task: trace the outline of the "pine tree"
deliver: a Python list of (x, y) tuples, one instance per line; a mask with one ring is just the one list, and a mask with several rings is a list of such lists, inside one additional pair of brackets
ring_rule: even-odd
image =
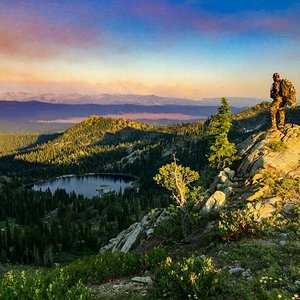
[(174, 155), (174, 162), (163, 166), (159, 169), (159, 173), (153, 178), (158, 184), (164, 187), (172, 193), (172, 197), (176, 202), (177, 206), (180, 210), (181, 222), (181, 227), (183, 236), (186, 237), (187, 235), (186, 220), (189, 213), (187, 209), (187, 205), (192, 199), (190, 198), (195, 198), (200, 191), (201, 187), (195, 188), (191, 188), (190, 184), (198, 180), (200, 176), (198, 172), (192, 170), (188, 167), (185, 167), (177, 164), (176, 158)]
[(238, 157), (236, 155), (237, 150), (234, 143), (230, 143), (228, 139), (228, 135), (231, 125), (230, 114), (231, 116), (231, 110), (227, 100), (224, 96), (221, 100), (221, 104), (219, 108), (217, 113), (211, 118), (209, 122), (207, 134), (209, 142), (209, 149), (208, 160), (212, 168), (219, 170), (231, 165)]

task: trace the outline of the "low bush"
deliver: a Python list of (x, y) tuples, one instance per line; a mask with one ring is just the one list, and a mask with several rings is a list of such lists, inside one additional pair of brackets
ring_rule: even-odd
[(285, 198), (299, 198), (300, 192), (300, 178), (294, 178), (286, 176), (281, 176), (283, 175), (277, 172), (271, 172), (267, 170), (263, 170), (261, 173), (262, 177), (263, 176), (262, 180), (264, 184), (269, 185), (271, 189), (271, 194), (268, 196), (279, 196)]
[(177, 262), (173, 262), (171, 258), (167, 257), (165, 261), (157, 271), (155, 277), (155, 287), (156, 295), (158, 299), (164, 298), (169, 299), (205, 299), (210, 295), (217, 295), (220, 285), (221, 278), (220, 273), (213, 264), (211, 259), (205, 259), (193, 257), (183, 259), (182, 261)]
[(72, 283), (76, 283), (79, 277), (83, 283), (101, 283), (140, 272), (154, 267), (164, 260), (167, 255), (164, 249), (160, 248), (156, 248), (143, 255), (141, 255), (130, 253), (105, 253), (87, 257), (78, 260), (64, 267), (64, 271), (68, 274)]
[(88, 300), (93, 298), (84, 284), (90, 284), (95, 283), (99, 284), (117, 278), (134, 274), (158, 266), (167, 256), (166, 252), (161, 248), (156, 248), (143, 255), (118, 253), (107, 253), (83, 258), (63, 267), (58, 267), (45, 273), (38, 271), (34, 273), (28, 271), (19, 273), (13, 272), (8, 272), (0, 282), (0, 300), (25, 300), (29, 299), (42, 300), (52, 299), (63, 300)]
[(9, 271), (0, 282), (0, 300), (23, 300), (30, 299), (41, 300), (54, 299), (77, 300), (79, 299), (86, 300), (92, 299), (90, 294), (86, 287), (79, 280), (75, 285), (71, 285), (68, 274), (62, 269), (57, 268), (45, 275), (38, 271), (34, 273), (26, 272), (22, 272), (18, 274)]
[(217, 225), (217, 235), (221, 237), (222, 240), (227, 241), (238, 240), (244, 237), (255, 236), (267, 233), (269, 229), (274, 228), (282, 228), (287, 225), (287, 221), (277, 219), (276, 216), (263, 219), (259, 221), (255, 220), (253, 215), (247, 207), (246, 209), (238, 209), (233, 211), (229, 211), (220, 213), (220, 219)]

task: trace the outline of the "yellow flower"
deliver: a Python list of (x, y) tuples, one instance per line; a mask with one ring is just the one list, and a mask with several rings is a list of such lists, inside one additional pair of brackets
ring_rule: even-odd
[(195, 273), (191, 273), (190, 277), (190, 281), (193, 283), (195, 282), (198, 277)]
[(278, 294), (278, 298), (282, 298), (282, 295), (280, 294)]
[(171, 257), (167, 257), (165, 263), (166, 265), (170, 265), (172, 262), (172, 258)]
[(294, 297), (296, 299), (298, 299), (299, 295), (298, 294), (294, 294), (293, 298)]
[(186, 265), (185, 265), (180, 269), (184, 272), (188, 270), (188, 266)]

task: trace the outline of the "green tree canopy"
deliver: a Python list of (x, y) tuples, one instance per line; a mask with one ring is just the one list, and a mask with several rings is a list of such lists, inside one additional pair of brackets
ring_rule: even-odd
[(221, 104), (219, 108), (217, 113), (210, 119), (208, 127), (207, 134), (209, 141), (209, 149), (208, 160), (211, 167), (219, 170), (231, 165), (238, 157), (236, 155), (237, 150), (234, 143), (230, 143), (228, 139), (228, 135), (230, 128), (232, 124), (230, 119), (231, 111), (230, 107), (226, 98), (224, 96), (221, 100)]
[(186, 204), (187, 200), (186, 194), (190, 192), (189, 184), (199, 179), (199, 173), (190, 169), (189, 167), (184, 167), (177, 164), (176, 159), (174, 159), (174, 162), (161, 167), (158, 174), (153, 179), (160, 185), (164, 187), (168, 190), (172, 192), (172, 197), (176, 202), (178, 206), (182, 208)]

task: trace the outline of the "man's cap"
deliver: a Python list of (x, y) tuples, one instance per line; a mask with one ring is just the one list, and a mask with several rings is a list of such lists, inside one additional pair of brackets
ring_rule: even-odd
[(273, 77), (278, 78), (280, 78), (280, 74), (276, 72), (276, 73), (273, 74)]

